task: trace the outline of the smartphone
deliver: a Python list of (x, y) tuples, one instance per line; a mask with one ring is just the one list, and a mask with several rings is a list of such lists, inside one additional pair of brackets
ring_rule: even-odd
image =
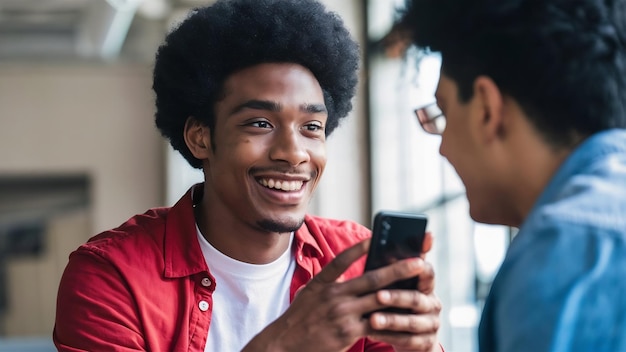
[[(380, 211), (375, 216), (373, 222), (371, 242), (365, 265), (365, 271), (377, 269), (388, 265), (400, 260), (420, 256), (422, 253), (423, 244), (427, 222), (427, 215), (420, 214), (386, 211)], [(408, 289), (413, 290), (417, 288), (418, 282), (418, 277), (402, 280), (393, 283), (384, 289)], [(409, 310), (396, 308), (387, 308), (382, 311), (397, 313), (409, 313)]]

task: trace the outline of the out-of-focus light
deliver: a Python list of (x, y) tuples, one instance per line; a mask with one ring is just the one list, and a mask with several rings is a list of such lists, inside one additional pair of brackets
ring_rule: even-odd
[(157, 20), (166, 18), (170, 12), (171, 12), (172, 8), (169, 2), (165, 0), (143, 0), (143, 1), (138, 8), (138, 14), (147, 18)]

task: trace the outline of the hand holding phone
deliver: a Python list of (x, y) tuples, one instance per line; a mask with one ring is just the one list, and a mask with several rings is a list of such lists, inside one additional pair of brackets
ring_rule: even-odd
[[(381, 211), (374, 217), (371, 242), (365, 265), (365, 271), (377, 269), (388, 265), (400, 260), (415, 257), (419, 257), (422, 253), (423, 244), (427, 222), (427, 218), (424, 214), (419, 214), (385, 211)], [(418, 277), (407, 279), (394, 282), (384, 289), (401, 289), (416, 290), (418, 285)], [(390, 308), (382, 310), (387, 312), (402, 313), (410, 313), (408, 309)]]

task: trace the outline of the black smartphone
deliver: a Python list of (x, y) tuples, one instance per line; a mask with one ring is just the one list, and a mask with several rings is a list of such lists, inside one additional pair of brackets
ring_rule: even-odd
[[(377, 269), (388, 265), (400, 260), (420, 256), (422, 253), (423, 244), (427, 222), (427, 215), (400, 212), (384, 211), (380, 211), (375, 216), (373, 222), (371, 242), (365, 265), (365, 271)], [(386, 289), (416, 289), (418, 284), (418, 277), (397, 281), (386, 287)], [(387, 308), (382, 311), (397, 313), (409, 313), (407, 309), (392, 308)]]

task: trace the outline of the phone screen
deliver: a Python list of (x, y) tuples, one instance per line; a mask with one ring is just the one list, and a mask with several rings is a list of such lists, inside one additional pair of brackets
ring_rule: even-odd
[[(427, 221), (427, 216), (420, 214), (382, 211), (377, 213), (373, 221), (372, 238), (368, 255), (366, 260), (365, 271), (371, 270), (386, 266), (399, 260), (421, 256)], [(417, 289), (418, 281), (418, 277), (412, 278), (395, 282), (385, 288), (392, 289)], [(390, 308), (384, 311), (399, 312), (406, 312), (406, 310)]]

